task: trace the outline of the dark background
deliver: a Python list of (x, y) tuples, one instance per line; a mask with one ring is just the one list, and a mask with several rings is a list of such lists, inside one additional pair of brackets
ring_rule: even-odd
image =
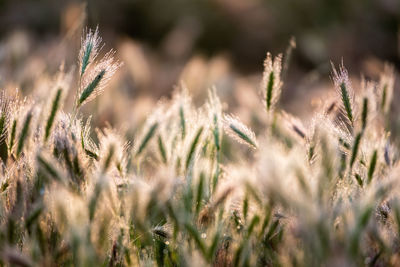
[[(330, 103), (337, 96), (331, 80), (331, 62), (337, 67), (342, 61), (348, 70), (357, 94), (361, 87), (359, 82), (361, 77), (378, 80), (386, 61), (395, 65), (397, 75), (400, 64), (399, 28), (400, 22), (400, 0), (97, 0), (79, 1), (57, 0), (0, 0), (0, 88), (18, 89), (25, 95), (31, 94), (42, 80), (57, 73), (61, 64), (65, 62), (66, 70), (76, 66), (82, 33), (86, 27), (94, 29), (97, 25), (105, 43), (102, 54), (112, 48), (116, 50), (116, 57), (125, 64), (113, 78), (102, 96), (85, 107), (87, 114), (96, 114), (93, 118), (94, 125), (101, 126), (109, 122), (113, 125), (123, 124), (130, 120), (140, 124), (161, 97), (171, 97), (173, 91), (181, 81), (185, 82), (196, 105), (204, 103), (209, 88), (215, 85), (218, 94), (224, 103), (224, 111), (238, 114), (246, 122), (254, 121), (257, 106), (262, 107), (260, 93), (264, 57), (268, 51), (275, 55), (285, 52), (292, 37), (296, 38), (296, 48), (292, 53), (289, 69), (285, 76), (279, 105), (286, 111), (303, 119), (310, 118), (314, 111)], [(392, 133), (400, 130), (400, 119), (397, 115), (400, 109), (400, 83), (396, 82), (392, 110)], [(69, 99), (71, 103), (76, 82), (72, 84)], [(66, 110), (72, 105), (66, 104)]]
[[(228, 53), (240, 72), (249, 72), (258, 71), (266, 51), (277, 52), (284, 50), (291, 35), (297, 38), (297, 49), (294, 63), (301, 69), (310, 70), (330, 60), (339, 61), (342, 57), (351, 64), (355, 71), (361, 70), (361, 65), (366, 56), (373, 56), (399, 65), (398, 31), (400, 14), (400, 0), (237, 0), (88, 0), (87, 5), (87, 25), (92, 26), (99, 25), (103, 32), (107, 32), (112, 44), (112, 37), (126, 35), (150, 45), (156, 52), (162, 46), (171, 31), (180, 27), (192, 40), (192, 45), (184, 56), (188, 57), (196, 51), (211, 56), (222, 51)], [(66, 7), (81, 1), (53, 0), (0, 0), (0, 38), (16, 28), (28, 29), (33, 35), (43, 38), (59, 33), (62, 25), (60, 19)]]

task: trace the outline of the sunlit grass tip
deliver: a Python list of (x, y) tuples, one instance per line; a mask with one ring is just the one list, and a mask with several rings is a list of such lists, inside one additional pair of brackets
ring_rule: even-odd
[(264, 69), (262, 83), (261, 88), (264, 101), (267, 112), (274, 109), (279, 99), (281, 94), (281, 90), (283, 83), (281, 80), (282, 62), (282, 54), (280, 54), (273, 59), (272, 60), (272, 55), (268, 52), (265, 60), (264, 61)]
[(79, 54), (80, 76), (82, 77), (88, 68), (95, 60), (98, 54), (102, 47), (101, 45), (102, 39), (99, 35), (99, 31), (97, 26), (95, 30), (87, 29), (86, 29), (81, 41), (81, 48)]
[(332, 78), (339, 96), (340, 96), (342, 104), (342, 108), (344, 115), (347, 119), (350, 125), (354, 126), (355, 115), (354, 96), (354, 92), (349, 79), (347, 70), (345, 68), (342, 61), (342, 63), (339, 67), (339, 70), (336, 69), (333, 63), (331, 63), (332, 67)]
[(228, 135), (230, 136), (240, 143), (245, 144), (255, 149), (258, 147), (258, 143), (256, 139), (256, 137), (253, 131), (251, 130), (245, 125), (237, 118), (231, 115), (225, 115), (223, 119), (224, 128)]
[(115, 51), (111, 50), (97, 63), (89, 70), (83, 78), (80, 87), (78, 94), (77, 102), (77, 106), (79, 107), (92, 100), (97, 96), (102, 93), (105, 87), (108, 83), (114, 74), (122, 64), (118, 61), (114, 59)]

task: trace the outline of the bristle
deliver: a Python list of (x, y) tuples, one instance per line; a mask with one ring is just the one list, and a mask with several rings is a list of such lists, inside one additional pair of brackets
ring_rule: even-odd
[(138, 147), (136, 154), (139, 155), (142, 153), (148, 144), (149, 142), (155, 134), (157, 129), (159, 125), (156, 121), (155, 123), (152, 124), (145, 135), (144, 136), (142, 140), (141, 139), (140, 144)]

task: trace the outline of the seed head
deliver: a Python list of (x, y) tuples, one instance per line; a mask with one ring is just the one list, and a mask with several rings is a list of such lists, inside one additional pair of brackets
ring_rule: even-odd
[(236, 140), (240, 143), (248, 145), (253, 148), (257, 148), (257, 142), (255, 134), (237, 118), (231, 115), (225, 115), (223, 120), (224, 128), (228, 135), (235, 139)]
[(79, 54), (80, 76), (82, 77), (88, 67), (93, 63), (102, 47), (101, 44), (102, 39), (99, 35), (98, 27), (93, 32), (91, 29), (87, 30), (84, 34), (84, 36), (81, 41), (81, 48)]
[(122, 65), (120, 62), (114, 60), (115, 51), (111, 50), (97, 63), (84, 75), (80, 86), (77, 103), (78, 107), (83, 105), (88, 102), (92, 100), (97, 96), (102, 93), (105, 87), (118, 68)]
[(355, 114), (354, 113), (354, 92), (349, 79), (347, 70), (345, 68), (342, 61), (342, 63), (339, 67), (339, 71), (338, 72), (332, 62), (333, 75), (332, 78), (334, 82), (337, 91), (342, 101), (342, 110), (345, 116), (348, 120), (352, 127), (353, 126)]
[(282, 83), (281, 79), (282, 59), (282, 55), (280, 54), (273, 59), (272, 61), (272, 57), (270, 53), (267, 53), (267, 56), (264, 62), (264, 70), (262, 84), (262, 93), (266, 108), (267, 111), (273, 110), (281, 94)]

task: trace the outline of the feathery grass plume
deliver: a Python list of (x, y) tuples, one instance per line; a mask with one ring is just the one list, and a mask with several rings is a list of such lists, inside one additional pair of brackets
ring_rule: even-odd
[(393, 91), (395, 79), (394, 68), (393, 66), (389, 64), (385, 64), (384, 69), (380, 76), (380, 79), (378, 89), (378, 97), (380, 97), (379, 101), (381, 109), (385, 115), (389, 112), (393, 96)]
[[(59, 70), (55, 78), (55, 82), (50, 85), (52, 88), (49, 99), (42, 109), (42, 113), (46, 121), (44, 125), (44, 142), (47, 142), (51, 134), (54, 124), (57, 120), (58, 114), (60, 110), (62, 110), (64, 99), (68, 92), (71, 86), (73, 78), (74, 72), (74, 68), (70, 68), (69, 72), (65, 72), (65, 66), (63, 62), (59, 68)], [(47, 99), (47, 93), (46, 96)]]
[(186, 136), (188, 129), (189, 126), (187, 125), (188, 121), (188, 118), (190, 118), (190, 114), (187, 114), (190, 112), (191, 104), (191, 97), (189, 96), (188, 89), (182, 81), (179, 86), (176, 87), (174, 91), (172, 103), (173, 103), (174, 107), (173, 109), (177, 111), (177, 116), (179, 117), (178, 124), (179, 128), (181, 132), (181, 139), (184, 140)]
[(372, 180), (374, 173), (377, 161), (377, 150), (374, 150), (370, 163), (368, 170), (368, 180), (367, 182), (369, 185)]
[[(100, 159), (99, 158), (99, 150), (98, 146), (94, 143), (90, 135), (91, 135), (91, 125), (90, 127), (91, 120), (91, 116), (86, 120), (85, 124), (80, 120), (76, 120), (74, 127), (76, 134), (79, 134), (81, 147), (87, 156), (96, 160)], [(64, 116), (65, 118), (65, 113)]]
[(115, 51), (111, 50), (98, 62), (95, 62), (94, 64), (83, 77), (79, 89), (77, 103), (77, 108), (92, 100), (102, 93), (105, 87), (111, 78), (118, 69), (122, 64), (118, 61), (115, 61), (114, 58)]
[(17, 156), (19, 156), (23, 150), (25, 144), (28, 138), (29, 134), (29, 130), (31, 122), (33, 116), (33, 112), (31, 109), (27, 114), (22, 128), (20, 134), (18, 142), (17, 151)]
[(146, 134), (144, 135), (142, 139), (139, 143), (140, 144), (138, 147), (136, 154), (136, 156), (140, 155), (144, 150), (148, 144), (149, 142), (155, 134), (159, 124), (158, 122), (154, 122), (147, 130)]
[(206, 107), (208, 112), (209, 122), (212, 126), (211, 128), (212, 132), (213, 139), (216, 152), (215, 155), (215, 170), (213, 175), (212, 188), (214, 192), (218, 183), (221, 172), (220, 168), (221, 158), (221, 154), (222, 132), (222, 110), (221, 103), (217, 95), (215, 86), (209, 90), (208, 95), (208, 101)]
[(87, 157), (82, 157), (85, 153), (82, 148), (79, 140), (80, 134), (81, 120), (72, 119), (72, 117), (66, 114), (61, 113), (58, 120), (54, 131), (52, 140), (53, 144), (53, 154), (59, 161), (63, 163), (63, 167), (68, 171), (72, 183), (76, 186), (81, 185), (84, 181), (85, 172), (87, 167), (88, 161)]
[(167, 156), (166, 149), (164, 143), (164, 142), (161, 135), (159, 133), (158, 138), (158, 147), (161, 157), (162, 160), (165, 165), (167, 162)]
[(186, 158), (186, 162), (185, 167), (186, 165), (186, 170), (188, 170), (192, 163), (193, 159), (195, 155), (196, 150), (200, 142), (200, 137), (203, 131), (204, 127), (202, 125), (197, 131), (192, 141), (188, 152)]
[(256, 149), (258, 145), (255, 134), (237, 118), (232, 115), (225, 115), (223, 119), (224, 128), (227, 134), (240, 143), (248, 145), (252, 148)]
[(222, 110), (221, 103), (217, 95), (216, 91), (216, 87), (214, 86), (209, 90), (208, 95), (207, 109), (209, 114), (210, 120), (212, 123), (213, 127), (211, 128), (212, 130), (213, 135), (214, 139), (214, 144), (218, 152), (220, 150), (221, 144), (222, 132), (221, 134), (222, 128), (222, 119), (221, 121), (222, 114)]
[(352, 148), (352, 150), (350, 162), (350, 169), (352, 168), (357, 158), (357, 157), (359, 150), (361, 140), (362, 136), (362, 132), (360, 132), (355, 136)]
[(17, 121), (18, 120), (14, 119), (12, 124), (10, 136), (9, 145), (9, 152), (11, 152), (15, 142), (16, 133), (17, 125)]
[(322, 118), (323, 121), (326, 117), (326, 115), (323, 115), (324, 113), (316, 115), (312, 118), (310, 127), (308, 135), (306, 138), (307, 156), (307, 158), (310, 164), (314, 164), (316, 157), (317, 159), (317, 145), (319, 140), (318, 139), (318, 135), (316, 132), (317, 125)]
[[(176, 118), (175, 122), (178, 120), (178, 114), (174, 113), (178, 110), (172, 109), (170, 105), (166, 104), (164, 100), (160, 100), (152, 112), (147, 118), (144, 124), (135, 139), (132, 156), (136, 157), (140, 156), (151, 143), (154, 136), (157, 140), (157, 135), (159, 134), (166, 137), (166, 141), (163, 145), (170, 145), (171, 137), (169, 134), (176, 133), (180, 130), (172, 126), (174, 123), (171, 123), (172, 118)], [(173, 152), (168, 150), (170, 154)], [(158, 145), (158, 139), (157, 141), (156, 145)], [(170, 146), (168, 149), (172, 149)], [(167, 152), (167, 150), (164, 151)]]
[(354, 94), (348, 75), (348, 73), (344, 66), (343, 63), (339, 66), (339, 70), (336, 69), (332, 62), (332, 78), (334, 82), (337, 91), (342, 101), (342, 109), (346, 118), (347, 118), (350, 125), (354, 127)]
[[(30, 77), (25, 103), (11, 100), (11, 108), (0, 108), (0, 142), (5, 141), (10, 151), (7, 164), (0, 163), (0, 264), (24, 265), (23, 261), (9, 259), (8, 248), (18, 247), (21, 252), (15, 258), (29, 255), (29, 265), (90, 265), (144, 266), (157, 264), (169, 266), (192, 265), (296, 266), (365, 265), (399, 265), (397, 254), (400, 229), (400, 205), (397, 180), (399, 167), (398, 132), (394, 130), (391, 137), (382, 122), (391, 115), (382, 111), (382, 86), (361, 80), (362, 95), (356, 95), (351, 109), (354, 127), (350, 123), (343, 100), (335, 100), (344, 113), (337, 114), (335, 106), (317, 110), (310, 123), (292, 117), (286, 118), (283, 111), (275, 112), (274, 89), (270, 95), (271, 108), (265, 119), (247, 100), (248, 110), (241, 104), (234, 109), (252, 119), (255, 132), (263, 133), (265, 127), (272, 126), (263, 138), (263, 142), (257, 143), (255, 134), (234, 117), (223, 114), (221, 104), (213, 87), (210, 91), (206, 104), (199, 108), (194, 106), (187, 92), (178, 89), (171, 102), (166, 100), (149, 116), (139, 133), (128, 120), (130, 131), (125, 138), (125, 129), (112, 129), (107, 125), (96, 131), (97, 135), (92, 140), (91, 121), (80, 118), (75, 105), (74, 113), (63, 112), (61, 104), (68, 88), (53, 82), (45, 70), (37, 77)], [(78, 78), (83, 90), (94, 80), (87, 78), (95, 68), (97, 59), (86, 45), (82, 53)], [(241, 143), (257, 149), (256, 156), (247, 149), (240, 149), (223, 138), (223, 129)], [(126, 141), (134, 133), (138, 133), (132, 150), (126, 148)], [(106, 73), (84, 98), (85, 104), (105, 77)], [(26, 136), (22, 149), (18, 149), (25, 125)], [(50, 86), (54, 89), (47, 101), (44, 96)], [(278, 74), (272, 69), (274, 78), (271, 88), (275, 88)], [(8, 113), (7, 127), (2, 116), (4, 111)], [(33, 115), (28, 124), (27, 113), (31, 110)], [(333, 102), (322, 101), (320, 107)], [(348, 99), (352, 95), (346, 86)], [(337, 87), (342, 96), (340, 82)]]
[(127, 153), (126, 153), (129, 147), (129, 143), (124, 141), (123, 137), (118, 133), (118, 131), (108, 126), (108, 127), (102, 130), (97, 130), (97, 134), (99, 142), (99, 149), (98, 153), (99, 157), (99, 165), (103, 172), (105, 172), (113, 167), (118, 173), (120, 178), (124, 178), (126, 171), (126, 167), (127, 161), (126, 157)]
[(60, 107), (61, 101), (62, 92), (62, 88), (58, 88), (55, 96), (51, 106), (51, 110), (46, 123), (45, 132), (45, 140), (46, 142), (49, 136), (50, 136), (50, 132), (52, 128), (56, 115), (56, 114)]
[(264, 62), (264, 70), (262, 84), (261, 89), (262, 87), (262, 94), (265, 102), (265, 106), (267, 111), (273, 110), (281, 94), (282, 81), (281, 80), (282, 59), (282, 55), (280, 54), (273, 59), (272, 61), (272, 57), (270, 53), (267, 53), (267, 56)]
[(99, 34), (98, 26), (94, 31), (90, 29), (86, 31), (83, 35), (84, 35), (81, 40), (81, 48), (79, 54), (79, 58), (80, 74), (81, 78), (84, 74), (86, 70), (95, 60), (98, 54), (102, 47), (101, 46), (101, 42), (102, 40)]

